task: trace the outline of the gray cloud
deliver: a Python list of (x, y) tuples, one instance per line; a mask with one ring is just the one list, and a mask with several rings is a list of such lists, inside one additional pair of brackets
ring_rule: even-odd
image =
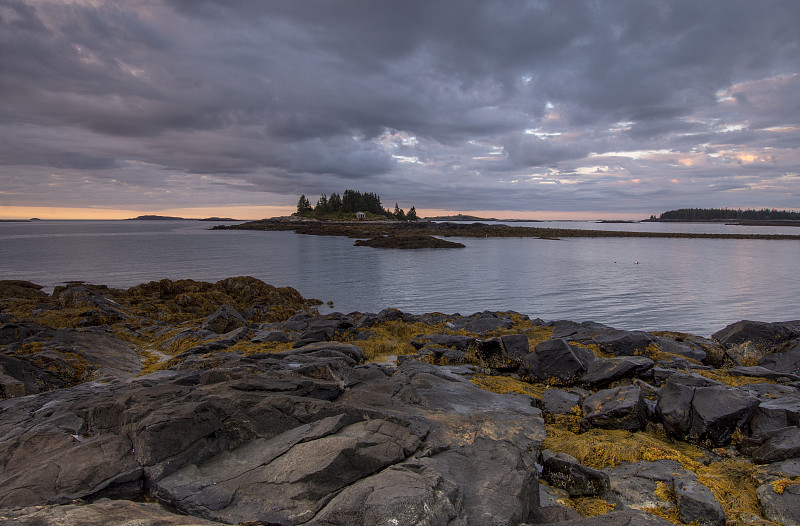
[[(147, 190), (159, 190), (158, 205), (256, 203), (266, 195), (276, 203), (293, 203), (300, 192), (313, 195), (356, 187), (417, 208), (633, 211), (647, 213), (685, 205), (689, 195), (696, 205), (796, 207), (800, 136), (800, 8), (794, 0), (635, 1), (611, 2), (504, 1), (380, 2), (357, 0), (292, 2), (253, 0), (133, 0), (124, 3), (81, 0), (7, 0), (0, 8), (0, 183), (14, 192), (0, 193), (0, 205), (24, 203), (82, 206), (155, 206)], [(118, 191), (84, 191), (84, 171)], [(52, 192), (40, 184), (50, 173), (60, 178)]]

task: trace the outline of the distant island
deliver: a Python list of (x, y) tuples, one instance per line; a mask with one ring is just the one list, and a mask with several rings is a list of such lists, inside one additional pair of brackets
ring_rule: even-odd
[(492, 218), (486, 218), (475, 216), (460, 214), (454, 215), (440, 216), (432, 217), (428, 217), (424, 219), (432, 221), (498, 221), (498, 219)]
[(790, 225), (800, 226), (800, 212), (771, 209), (749, 209), (743, 210), (739, 209), (699, 208), (685, 208), (665, 212), (657, 216), (651, 215), (648, 221), (655, 222), (662, 221), (667, 222), (688, 221), (692, 222), (705, 221), (728, 221), (740, 224), (755, 224), (751, 223), (774, 225), (776, 221), (786, 222)]
[(418, 220), (415, 207), (411, 207), (407, 213), (396, 204), (393, 211), (383, 207), (380, 196), (371, 192), (363, 192), (347, 189), (342, 194), (332, 193), (329, 198), (325, 193), (321, 195), (316, 204), (313, 207), (305, 195), (301, 195), (297, 204), (297, 211), (292, 215), (299, 218), (310, 218), (324, 220), (338, 220), (359, 219), (382, 220), (414, 221)]
[(172, 216), (150, 215), (141, 215), (134, 218), (130, 218), (126, 220), (183, 220), (206, 221), (238, 221), (232, 218), (226, 218), (214, 217), (195, 219), (197, 218), (187, 218)]

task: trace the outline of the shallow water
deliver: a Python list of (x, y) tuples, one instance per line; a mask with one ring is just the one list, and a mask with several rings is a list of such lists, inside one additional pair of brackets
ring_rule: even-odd
[[(334, 301), (334, 310), (376, 312), (388, 306), (415, 313), (438, 312), (469, 314), (482, 310), (512, 310), (544, 319), (594, 320), (624, 329), (677, 330), (706, 336), (741, 318), (769, 321), (800, 319), (800, 241), (615, 238), (576, 238), (563, 240), (458, 238), (466, 249), (385, 250), (352, 246), (353, 239), (300, 235), (289, 232), (208, 231), (214, 223), (190, 221), (39, 221), (28, 223), (0, 223), (0, 279), (24, 279), (43, 285), (49, 290), (69, 279), (125, 287), (161, 278), (215, 281), (229, 276), (250, 275), (277, 286), (293, 286), (305, 296)], [(658, 227), (662, 231), (679, 231), (800, 233), (791, 227), (740, 227), (668, 223), (618, 224), (554, 222), (530, 224), (560, 228), (635, 229)]]

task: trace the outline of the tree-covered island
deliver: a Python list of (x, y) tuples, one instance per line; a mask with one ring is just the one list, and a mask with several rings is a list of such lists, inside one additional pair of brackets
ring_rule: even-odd
[(297, 204), (297, 210), (294, 216), (300, 217), (333, 220), (356, 219), (359, 213), (364, 214), (364, 218), (375, 219), (384, 218), (403, 221), (414, 221), (418, 219), (414, 205), (407, 213), (395, 203), (394, 211), (384, 208), (379, 195), (369, 192), (364, 193), (347, 189), (342, 194), (332, 193), (329, 197), (323, 193), (313, 207), (305, 195), (301, 195)]

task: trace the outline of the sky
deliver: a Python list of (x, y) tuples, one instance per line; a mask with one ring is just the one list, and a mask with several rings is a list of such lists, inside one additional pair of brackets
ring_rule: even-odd
[(258, 218), (291, 213), (302, 193), (314, 203), (319, 195), (351, 189), (379, 194), (385, 207), (416, 208), (423, 216), (458, 212), (506, 218), (644, 218), (674, 208), (707, 207), (800, 209), (800, 3), (796, 0), (571, 0), (567, 1), (481, 0), (0, 0), (0, 218), (122, 218), (140, 214)]

